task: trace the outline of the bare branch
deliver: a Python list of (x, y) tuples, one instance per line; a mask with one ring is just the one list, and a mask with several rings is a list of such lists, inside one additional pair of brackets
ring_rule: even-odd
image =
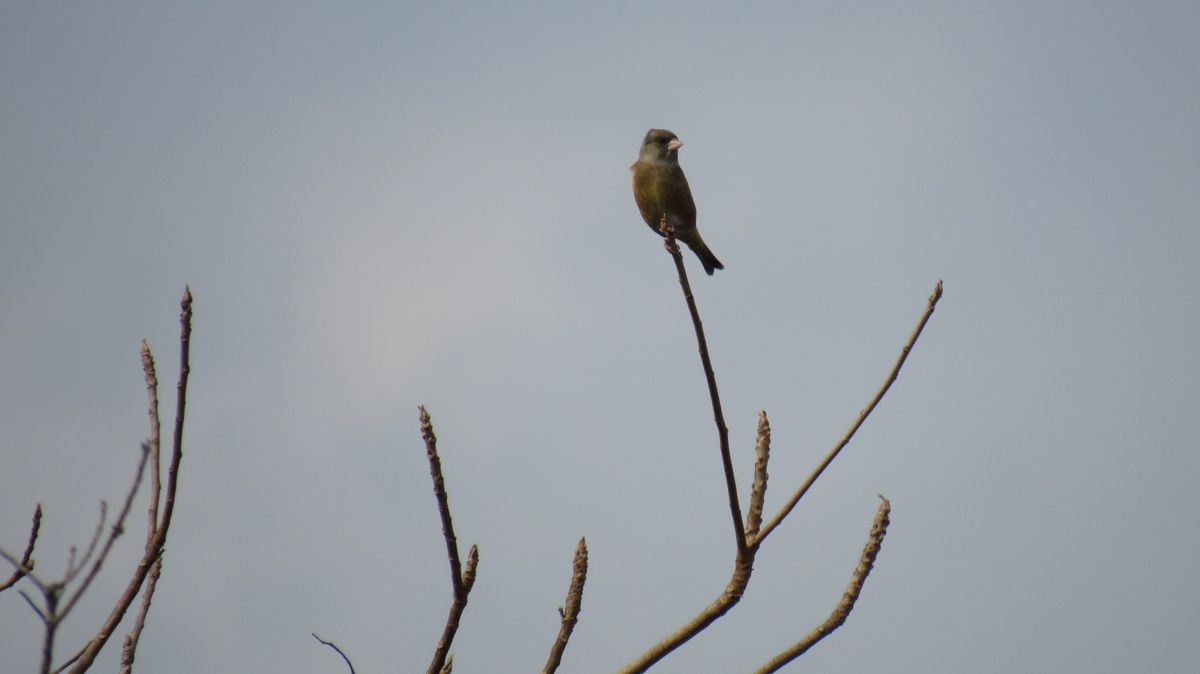
[(588, 564), (588, 555), (585, 537), (581, 538), (577, 546), (573, 563), (573, 573), (564, 607), (560, 608), (561, 623), (560, 631), (552, 648), (547, 662), (543, 669), (543, 674), (554, 674), (561, 662), (561, 659), (573, 630), (577, 622), (580, 611)]
[[(107, 502), (102, 500), (100, 504), (100, 515), (95, 530), (82, 559), (76, 561), (76, 547), (71, 547), (66, 573), (62, 583), (64, 585), (68, 584), (74, 580), (77, 575), (88, 563), (95, 551), (97, 545), (102, 536), (107, 518)], [(133, 489), (136, 490), (136, 482)]]
[(432, 426), (431, 419), (423, 405), (419, 409), (420, 428), (426, 447), (431, 474), (449, 560), (452, 584), (457, 597), (462, 591), (462, 572), (456, 537), (448, 504), (448, 497), (445, 487), (441, 464), (437, 451), (437, 439)]
[(674, 227), (668, 224), (665, 213), (660, 222), (660, 228), (665, 237), (664, 245), (673, 258), (678, 274), (679, 281), (693, 324), (711, 401), (726, 481), (731, 516), (733, 521), (737, 552), (739, 560), (747, 554), (747, 545), (728, 439), (728, 430), (725, 423), (718, 390), (702, 324), (690, 286), (680, 250), (676, 242)]
[(147, 533), (148, 544), (158, 527), (158, 511), (161, 498), (160, 431), (158, 384), (154, 359), (147, 341), (142, 340), (140, 351), (147, 388), (147, 393), (149, 402), (150, 436), (148, 443), (150, 456), (150, 491)]
[[(20, 560), (12, 559), (15, 569), (10, 578), (0, 584), (0, 593), (8, 589), (32, 571), (35, 565), (35, 561), (32, 557), (40, 530), (41, 521), (43, 513), (40, 503), (38, 503), (33, 514), (30, 534), (27, 546)], [(6, 558), (10, 557), (5, 553)]]
[(355, 670), (352, 663), (346, 654), (337, 646), (333, 642), (327, 641), (322, 639), (314, 633), (310, 633), (318, 642), (331, 648), (341, 656), (348, 666), (351, 674), (355, 674)]
[(778, 513), (753, 541), (754, 546), (759, 545), (788, 515), (800, 500), (853, 437), (893, 384), (911, 351), (933, 313), (943, 293), (943, 285), (940, 279), (927, 302), (926, 309), (902, 350), (888, 376), (867, 407), (861, 410), (855, 422)]
[(868, 541), (864, 548), (845, 593), (831, 614), (823, 623), (794, 645), (781, 653), (757, 670), (754, 674), (769, 674), (777, 671), (804, 653), (821, 640), (843, 625), (851, 612), (872, 569), (890, 523), (890, 502), (880, 495), (882, 501), (873, 522)]
[(79, 649), (76, 653), (61, 664), (50, 673), (52, 674), (60, 674), (79, 659), (88, 646), (86, 643), (82, 648)]
[(153, 563), (142, 594), (142, 599), (134, 626), (124, 639), (119, 674), (130, 674), (136, 655), (136, 650), (140, 642), (140, 636), (144, 630), (147, 617), (161, 572), (163, 558), (160, 554)]
[(431, 475), (448, 554), (454, 598), (449, 613), (445, 627), (428, 670), (428, 674), (439, 674), (447, 664), (447, 656), (466, 606), (470, 590), (474, 583), (478, 558), (477, 545), (471, 547), (465, 572), (461, 564), (439, 457), (437, 451), (437, 442), (430, 416), (423, 406), (419, 406), (420, 427), (430, 465)]
[(48, 618), (41, 608), (37, 606), (30, 596), (23, 590), (18, 590), (19, 594), (44, 623), (48, 622)]
[(453, 655), (450, 655), (441, 669), (439, 674), (451, 674), (453, 669)]
[[(148, 455), (146, 446), (143, 442), (141, 456), (136, 471), (134, 480), (127, 494), (122, 509), (112, 527), (109, 535), (101, 552), (96, 558), (84, 580), (75, 590), (59, 615), (60, 619), (65, 618), (71, 611), (96, 577), (107, 558), (115, 542), (124, 533), (124, 522), (129, 512), (143, 477)], [(92, 555), (92, 551), (95, 546), (94, 539), (77, 570), (82, 569)], [(107, 507), (105, 503), (101, 501), (101, 528)], [(64, 584), (69, 583), (75, 576), (75, 572), (69, 572)]]
[(740, 558), (736, 561), (732, 578), (721, 595), (686, 624), (658, 643), (620, 670), (618, 674), (639, 674), (646, 671), (664, 657), (702, 631), (726, 613), (740, 601), (749, 582), (752, 570), (754, 550), (751, 550), (746, 558)]
[[(168, 470), (168, 479), (161, 521), (147, 544), (144, 554), (125, 589), (102, 626), (79, 654), (70, 674), (81, 674), (90, 667), (136, 597), (149, 573), (163, 552), (172, 519), (178, 484), (178, 472), (183, 452), (183, 433), (186, 405), (187, 385), (190, 372), (190, 341), (193, 297), (187, 287), (181, 300), (180, 372), (177, 388), (176, 413), (171, 460)], [(149, 452), (143, 453), (143, 466)]]
[(756, 460), (749, 507), (747, 515), (747, 529), (746, 534), (749, 540), (753, 540), (757, 534), (761, 523), (768, 480), (768, 474), (767, 470), (769, 458), (771, 437), (771, 430), (766, 412), (764, 410), (759, 413), (756, 446)]

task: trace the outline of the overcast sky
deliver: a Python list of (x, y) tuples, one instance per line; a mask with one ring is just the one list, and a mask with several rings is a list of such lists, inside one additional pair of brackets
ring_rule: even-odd
[[(555, 636), (576, 540), (586, 534), (592, 557), (581, 618), (560, 672), (615, 671), (719, 595), (734, 554), (715, 433), (692, 333), (671, 261), (634, 209), (627, 170), (648, 127), (675, 130), (706, 240), (727, 267), (709, 279), (686, 257), (715, 362), (745, 501), (757, 411), (767, 409), (775, 432), (768, 509), (773, 512), (842, 433), (881, 382), (940, 277), (946, 296), (891, 393), (843, 455), (760, 552), (747, 598), (715, 626), (659, 664), (658, 672), (746, 672), (823, 621), (843, 593), (882, 493), (892, 500), (894, 525), (848, 624), (785, 671), (1194, 673), (1200, 610), (1196, 428), (1200, 286), (1200, 5), (1187, 2), (1024, 2), (588, 3), (44, 3), (0, 3), (0, 546), (20, 552), (35, 502), (45, 506), (37, 569), (53, 579), (95, 526), (99, 500), (121, 501), (148, 430), (138, 342), (147, 337), (159, 359), (166, 415), (177, 374), (178, 300), (189, 283), (195, 296), (192, 379), (178, 509), (137, 667), (148, 672), (345, 672), (343, 663), (308, 634), (336, 640), (362, 672), (424, 671), (451, 603), (446, 560), (415, 409), (425, 403), (434, 417), (461, 546), (480, 545), (479, 577), (454, 647), (456, 672), (537, 672)], [(139, 557), (144, 497), (120, 546), (60, 637), (62, 658), (93, 633)], [(0, 670), (34, 671), (41, 626), (14, 590), (0, 595)], [(113, 640), (96, 671), (115, 671), (119, 644)]]

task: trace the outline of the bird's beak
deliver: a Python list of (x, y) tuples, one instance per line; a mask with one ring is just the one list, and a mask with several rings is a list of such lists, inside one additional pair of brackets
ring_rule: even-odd
[(674, 152), (684, 145), (683, 143), (677, 139), (673, 139), (668, 142), (667, 147), (668, 152)]

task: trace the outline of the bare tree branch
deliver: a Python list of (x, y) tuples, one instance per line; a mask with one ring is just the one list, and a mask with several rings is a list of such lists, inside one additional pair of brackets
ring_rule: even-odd
[(160, 434), (158, 387), (155, 363), (148, 341), (142, 340), (140, 350), (149, 401), (150, 437), (148, 442), (150, 456), (151, 480), (148, 517), (147, 540), (151, 539), (158, 526), (158, 513), (161, 497)]
[[(106, 501), (101, 500), (99, 505), (100, 513), (98, 521), (83, 558), (78, 560), (76, 558), (77, 549), (73, 546), (71, 547), (65, 576), (61, 582), (65, 585), (71, 583), (82, 569), (86, 567), (95, 551), (97, 545), (103, 534), (105, 524), (107, 520), (107, 512), (108, 506)], [(139, 482), (135, 481), (133, 490), (135, 493)]]
[(126, 636), (123, 642), (119, 674), (131, 674), (136, 655), (136, 650), (140, 642), (140, 636), (144, 630), (147, 617), (161, 572), (163, 558), (161, 552), (159, 556), (154, 560), (142, 594), (142, 600), (136, 617), (134, 626)]
[[(148, 540), (144, 554), (125, 589), (101, 627), (79, 654), (74, 666), (70, 670), (71, 674), (81, 674), (90, 667), (136, 597), (146, 579), (162, 555), (172, 520), (178, 485), (178, 472), (183, 452), (183, 432), (186, 409), (187, 386), (190, 373), (190, 341), (193, 297), (186, 286), (181, 303), (180, 325), (180, 372), (177, 385), (176, 411), (171, 459), (168, 469), (168, 477), (164, 503), (161, 512), (161, 520)], [(149, 452), (148, 448), (143, 454), (143, 465)], [(144, 601), (148, 610), (148, 599)]]
[(43, 513), (41, 504), (37, 503), (33, 514), (30, 535), (26, 548), (20, 560), (12, 560), (15, 567), (13, 574), (7, 580), (0, 584), (0, 593), (8, 589), (32, 571), (35, 565), (35, 561), (32, 557), (40, 530), (41, 521)]
[(855, 422), (772, 520), (767, 524), (753, 541), (753, 546), (758, 546), (785, 519), (795, 506), (842, 450), (847, 445), (893, 384), (911, 351), (933, 313), (943, 293), (943, 285), (940, 279), (927, 302), (926, 309), (902, 350), (888, 376), (869, 404), (859, 414)]
[(588, 563), (588, 555), (585, 537), (581, 538), (577, 546), (573, 563), (573, 573), (564, 607), (559, 609), (561, 620), (560, 631), (552, 648), (546, 664), (543, 669), (543, 674), (554, 674), (561, 662), (562, 656), (575, 626), (581, 609), (582, 597), (586, 578)]
[(828, 618), (819, 626), (801, 640), (772, 659), (756, 671), (755, 674), (770, 674), (777, 671), (804, 653), (821, 640), (843, 625), (851, 612), (872, 569), (887, 531), (890, 520), (890, 502), (880, 495), (882, 501), (873, 522), (869, 538), (847, 588), (841, 599)]
[(665, 238), (664, 245), (673, 258), (678, 274), (679, 281), (692, 320), (712, 406), (726, 481), (730, 511), (733, 522), (737, 552), (739, 559), (746, 555), (748, 546), (743, 523), (728, 438), (728, 432), (723, 415), (719, 394), (702, 324), (690, 285), (680, 250), (676, 242), (674, 227), (668, 224), (665, 213), (660, 220), (660, 228)]
[(646, 671), (664, 657), (702, 631), (726, 613), (740, 601), (749, 582), (752, 570), (754, 552), (750, 551), (749, 556), (737, 559), (732, 578), (721, 595), (686, 624), (662, 640), (619, 671), (620, 674), (639, 674)]
[[(142, 453), (135, 474), (134, 481), (127, 493), (125, 501), (121, 510), (111, 529), (103, 549), (96, 558), (84, 580), (75, 590), (60, 614), (60, 620), (66, 618), (98, 574), (116, 541), (124, 532), (124, 522), (131, 508), (132, 504), (142, 480), (147, 460), (146, 444), (142, 444)], [(92, 555), (93, 542), (79, 568), (86, 564), (88, 558)], [(69, 583), (74, 577), (75, 573), (69, 573), (63, 584)], [(101, 501), (102, 519), (107, 506)]]
[(439, 457), (437, 451), (437, 441), (430, 417), (423, 405), (419, 409), (420, 428), (426, 447), (434, 489), (448, 554), (454, 598), (449, 613), (445, 627), (428, 670), (428, 674), (439, 674), (447, 664), (447, 657), (474, 582), (478, 560), (478, 547), (473, 545), (469, 553), (466, 569), (462, 568)]
[(331, 648), (341, 656), (348, 666), (351, 674), (355, 674), (355, 670), (352, 663), (346, 654), (336, 645), (332, 642), (328, 641), (322, 639), (314, 633), (310, 633), (318, 642)]
[(747, 536), (751, 541), (757, 535), (761, 522), (767, 488), (768, 476), (767, 468), (769, 460), (771, 432), (767, 414), (764, 410), (759, 413), (756, 443), (756, 460), (749, 507), (747, 515)]

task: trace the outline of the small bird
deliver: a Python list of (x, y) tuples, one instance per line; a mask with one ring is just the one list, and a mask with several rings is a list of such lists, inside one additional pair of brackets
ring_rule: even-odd
[(705, 244), (696, 226), (696, 208), (685, 175), (678, 162), (677, 151), (683, 144), (673, 132), (662, 129), (650, 129), (643, 140), (638, 160), (630, 167), (633, 174), (633, 190), (636, 203), (644, 220), (650, 228), (661, 236), (660, 226), (663, 216), (674, 227), (676, 238), (686, 244), (699, 258), (707, 274), (711, 276), (716, 269), (724, 269), (723, 265)]

